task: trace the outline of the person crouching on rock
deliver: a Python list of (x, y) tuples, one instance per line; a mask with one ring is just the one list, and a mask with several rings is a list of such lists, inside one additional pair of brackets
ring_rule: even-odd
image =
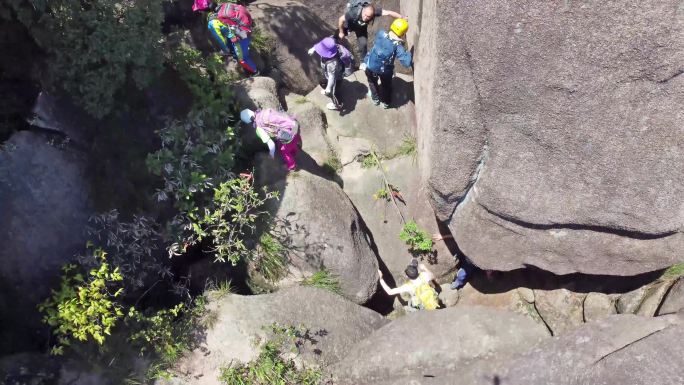
[(385, 109), (390, 108), (392, 92), (392, 79), (394, 72), (394, 62), (396, 57), (404, 67), (410, 67), (412, 63), (412, 54), (404, 48), (402, 38), (408, 29), (408, 22), (403, 19), (395, 19), (390, 28), (390, 32), (383, 30), (377, 32), (373, 48), (364, 59), (366, 67), (365, 73), (367, 77), (369, 85), (369, 95), (375, 105), (382, 105)]
[(326, 82), (326, 87), (320, 92), (324, 95), (330, 97), (331, 101), (325, 107), (330, 110), (341, 110), (342, 106), (338, 98), (340, 85), (344, 77), (353, 72), (353, 58), (350, 51), (343, 46), (336, 43), (334, 37), (326, 37), (312, 47), (308, 51), (308, 55), (318, 54), (320, 58), (320, 63)]
[(436, 310), (439, 306), (438, 299), (436, 290), (430, 285), (434, 278), (433, 274), (422, 264), (418, 264), (415, 260), (413, 264), (408, 265), (404, 272), (409, 279), (409, 281), (401, 286), (396, 288), (390, 288), (384, 281), (382, 272), (378, 269), (379, 282), (386, 293), (391, 296), (394, 295), (406, 293), (410, 295), (409, 303), (405, 310), (412, 311), (421, 309), (430, 310)]
[(269, 156), (273, 159), (277, 145), (289, 171), (295, 170), (296, 166), (295, 156), (301, 143), (301, 138), (299, 134), (299, 123), (292, 117), (285, 113), (270, 109), (257, 110), (256, 112), (249, 109), (243, 109), (240, 114), (241, 120), (245, 123), (251, 125), (255, 128), (257, 136), (269, 147)]
[(219, 46), (223, 54), (227, 57), (230, 55), (239, 63), (248, 75), (258, 75), (256, 64), (249, 55), (249, 46), (251, 41), (252, 25), (252, 19), (250, 14), (246, 7), (242, 5), (230, 3), (223, 3), (214, 7), (215, 11), (209, 15), (208, 28), (212, 37)]

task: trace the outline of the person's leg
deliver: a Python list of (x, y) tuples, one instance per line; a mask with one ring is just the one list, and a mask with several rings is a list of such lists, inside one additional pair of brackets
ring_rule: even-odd
[(365, 58), (367, 53), (368, 33), (368, 26), (363, 26), (365, 27), (360, 27), (355, 29), (360, 56), (360, 61), (363, 62)]
[(257, 72), (257, 68), (256, 65), (249, 55), (249, 47), (251, 40), (251, 36), (243, 39), (239, 39), (238, 42), (233, 45), (236, 52), (238, 56), (238, 60), (240, 64), (248, 73), (253, 74)]
[(228, 46), (228, 42), (227, 38), (223, 34), (221, 30), (222, 23), (216, 19), (208, 21), (208, 27), (210, 34), (219, 46), (219, 47), (224, 54), (228, 55), (232, 53), (230, 48)]
[(392, 90), (392, 73), (388, 74), (384, 74), (380, 76), (380, 80), (381, 84), (380, 89), (380, 101), (388, 106), (392, 105), (391, 104)]
[(370, 70), (366, 69), (365, 72), (368, 81), (368, 85), (371, 99), (376, 106), (379, 102), (378, 89), (378, 76)]
[(296, 166), (295, 156), (298, 150), (298, 144), (300, 140), (298, 133), (290, 143), (284, 144), (280, 144), (280, 151), (288, 169), (289, 170), (294, 170)]

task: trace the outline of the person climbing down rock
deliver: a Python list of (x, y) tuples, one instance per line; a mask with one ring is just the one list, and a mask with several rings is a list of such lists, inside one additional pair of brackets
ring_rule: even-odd
[(279, 150), (286, 164), (288, 170), (291, 171), (296, 168), (296, 163), (295, 159), (301, 140), (299, 133), (299, 123), (292, 117), (285, 113), (270, 109), (258, 110), (255, 112), (249, 109), (243, 109), (240, 114), (240, 118), (245, 124), (249, 124), (255, 127), (257, 136), (268, 146), (270, 158), (274, 158), (277, 143)]
[(367, 77), (369, 85), (369, 95), (375, 105), (381, 105), (386, 109), (391, 107), (392, 87), (392, 80), (394, 72), (394, 61), (396, 57), (404, 67), (410, 67), (412, 63), (412, 54), (404, 48), (402, 38), (408, 29), (408, 22), (403, 19), (396, 19), (392, 24), (389, 32), (382, 30), (378, 31), (373, 47), (364, 60), (366, 67), (365, 73)]
[(378, 269), (379, 282), (386, 293), (391, 296), (394, 295), (406, 293), (410, 295), (409, 303), (405, 310), (412, 311), (423, 309), (426, 310), (434, 310), (439, 307), (438, 298), (436, 290), (432, 287), (431, 283), (434, 278), (433, 274), (429, 271), (425, 265), (419, 264), (414, 259), (413, 263), (409, 264), (404, 272), (409, 279), (409, 281), (401, 286), (396, 288), (390, 288), (384, 281), (382, 272)]
[(250, 14), (246, 7), (238, 4), (228, 3), (224, 3), (214, 7), (215, 11), (209, 15), (208, 28), (212, 37), (218, 44), (223, 54), (232, 56), (242, 67), (248, 75), (256, 75), (258, 71), (256, 65), (249, 55), (249, 46), (251, 41), (252, 25), (252, 19)]
[[(356, 35), (361, 61), (366, 56), (367, 52), (368, 30), (368, 24), (373, 22), (376, 16), (390, 16), (396, 18), (407, 18), (396, 12), (385, 10), (378, 6), (372, 5), (370, 1), (358, 0), (352, 0), (347, 3), (346, 13), (338, 19), (338, 35), (340, 39), (344, 39), (352, 30)], [(363, 62), (360, 69), (364, 70)]]
[(316, 53), (320, 56), (321, 69), (326, 80), (326, 87), (320, 92), (330, 98), (331, 102), (326, 105), (326, 108), (330, 110), (342, 110), (342, 105), (337, 97), (342, 80), (345, 76), (353, 71), (353, 58), (350, 52), (344, 47), (336, 43), (333, 37), (326, 37), (312, 47), (308, 51), (309, 55)]

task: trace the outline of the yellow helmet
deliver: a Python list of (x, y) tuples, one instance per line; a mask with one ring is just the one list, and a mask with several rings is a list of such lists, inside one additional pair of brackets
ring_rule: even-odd
[(391, 31), (394, 32), (397, 36), (401, 37), (405, 34), (408, 29), (408, 21), (404, 19), (398, 18), (393, 21), (393, 22), (390, 27)]

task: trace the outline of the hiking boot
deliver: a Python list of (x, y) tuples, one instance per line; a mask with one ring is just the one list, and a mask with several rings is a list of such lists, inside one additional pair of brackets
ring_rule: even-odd
[(335, 104), (331, 102), (329, 102), (328, 104), (327, 102), (326, 108), (329, 110), (338, 110), (341, 108)]
[(378, 98), (373, 97), (373, 96), (370, 90), (369, 90), (367, 94), (367, 97), (371, 99), (373, 104), (376, 105), (376, 106), (380, 104), (380, 102)]
[(391, 108), (389, 104), (387, 103), (381, 102), (383, 103), (380, 103), (382, 107), (382, 108), (386, 109), (390, 109)]

